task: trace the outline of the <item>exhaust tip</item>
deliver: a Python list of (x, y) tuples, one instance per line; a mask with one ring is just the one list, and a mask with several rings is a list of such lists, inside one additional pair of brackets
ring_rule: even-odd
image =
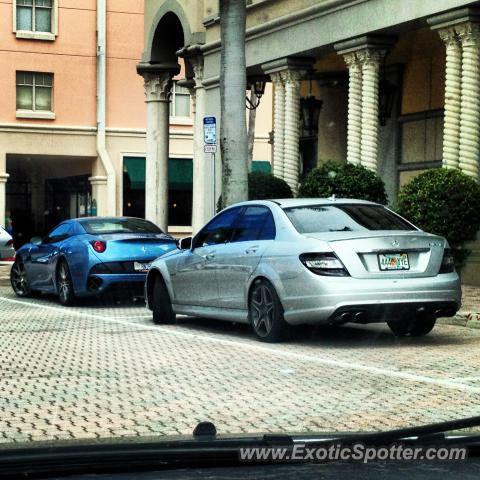
[(334, 322), (338, 324), (345, 323), (352, 321), (353, 315), (351, 312), (344, 312), (337, 316)]
[(103, 282), (101, 278), (93, 276), (88, 278), (87, 286), (88, 290), (93, 291), (97, 291), (101, 286)]
[(366, 315), (366, 313), (362, 311), (355, 313), (354, 317), (354, 321), (357, 323), (365, 323), (367, 318)]

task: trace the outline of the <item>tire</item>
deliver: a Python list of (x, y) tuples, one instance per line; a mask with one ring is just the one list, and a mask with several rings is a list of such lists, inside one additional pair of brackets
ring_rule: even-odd
[(72, 306), (75, 302), (75, 296), (72, 279), (68, 265), (65, 260), (61, 260), (58, 265), (57, 269), (56, 280), (56, 284), (57, 292), (60, 304), (64, 306)]
[(436, 323), (436, 317), (428, 315), (430, 316), (416, 316), (408, 320), (398, 320), (388, 321), (387, 323), (394, 335), (400, 337), (409, 335), (413, 337), (418, 337), (427, 335), (432, 330)]
[(158, 274), (154, 280), (154, 284), (152, 298), (153, 322), (156, 324), (171, 324), (175, 323), (176, 314), (173, 311), (170, 296), (163, 280)]
[(284, 319), (284, 311), (275, 289), (271, 283), (263, 279), (258, 279), (253, 284), (249, 295), (248, 314), (250, 323), (255, 334), (260, 341), (271, 343), (280, 342), (286, 340), (291, 329)]
[(12, 288), (17, 297), (26, 298), (32, 296), (32, 291), (30, 288), (24, 264), (21, 260), (17, 259), (12, 266), (10, 273), (10, 280)]
[(417, 337), (424, 336), (431, 332), (434, 327), (436, 323), (436, 318), (433, 316), (427, 316), (429, 317), (420, 318), (416, 321), (414, 323), (410, 331), (410, 336)]

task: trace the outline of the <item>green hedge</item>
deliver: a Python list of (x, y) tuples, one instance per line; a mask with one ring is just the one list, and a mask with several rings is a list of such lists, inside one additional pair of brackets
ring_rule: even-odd
[(401, 188), (398, 197), (398, 212), (423, 230), (446, 237), (454, 251), (458, 266), (462, 265), (468, 253), (462, 247), (465, 241), (474, 239), (480, 227), (480, 186), (475, 180), (456, 169), (439, 168), (430, 170), (417, 176)]
[(249, 174), (248, 178), (249, 196), (249, 200), (256, 200), (288, 198), (292, 198), (293, 196), (292, 192), (288, 184), (283, 180), (271, 174), (257, 171)]
[(326, 163), (308, 173), (301, 183), (298, 196), (300, 197), (319, 198), (327, 198), (333, 195), (339, 198), (350, 198), (368, 200), (383, 204), (387, 204), (387, 197), (384, 184), (381, 178), (373, 172), (363, 166), (350, 163), (340, 163), (331, 161), (327, 161)]

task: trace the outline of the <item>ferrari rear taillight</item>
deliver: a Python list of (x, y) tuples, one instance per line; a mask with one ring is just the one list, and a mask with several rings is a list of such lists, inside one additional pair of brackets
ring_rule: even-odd
[(105, 241), (95, 240), (90, 242), (94, 251), (98, 253), (102, 253), (105, 252), (107, 246)]

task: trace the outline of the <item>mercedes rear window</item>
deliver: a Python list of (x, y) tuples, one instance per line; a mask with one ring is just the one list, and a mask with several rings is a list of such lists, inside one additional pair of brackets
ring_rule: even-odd
[(81, 221), (81, 223), (86, 232), (90, 234), (103, 234), (126, 233), (150, 233), (159, 234), (164, 232), (154, 224), (146, 220), (134, 218), (123, 219), (121, 218), (113, 218), (109, 219), (94, 219)]
[(394, 213), (379, 205), (351, 204), (337, 205), (313, 205), (284, 208), (285, 213), (299, 233), (342, 232), (356, 231), (393, 230), (402, 230), (407, 231), (418, 230), (414, 226)]

